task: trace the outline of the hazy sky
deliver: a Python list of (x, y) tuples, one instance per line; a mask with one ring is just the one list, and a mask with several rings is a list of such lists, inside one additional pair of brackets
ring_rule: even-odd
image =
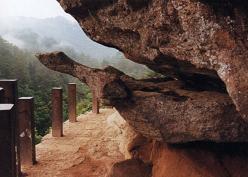
[(72, 17), (65, 13), (59, 4), (56, 0), (0, 0), (0, 17), (13, 16), (23, 16), (27, 17), (44, 18), (58, 16), (63, 16), (67, 18), (72, 20)]
[[(25, 17), (42, 18), (40, 19), (59, 16), (67, 17), (65, 18), (72, 22), (76, 22), (76, 20), (68, 14), (66, 14), (62, 8), (56, 0), (0, 0), (0, 22), (5, 22), (1, 24), (3, 24), (8, 25), (6, 24), (11, 24), (11, 18), (6, 18), (9, 17), (14, 17), (18, 16)], [(116, 50), (111, 48), (106, 47), (96, 43), (91, 40), (88, 39), (83, 31), (82, 32), (83, 37), (84, 35), (83, 42), (89, 47), (87, 48), (82, 48), (82, 51), (87, 54), (91, 56), (100, 56), (95, 54), (97, 53), (106, 57), (115, 55), (116, 54)], [(5, 34), (5, 39), (11, 42), (8, 37), (7, 39)], [(13, 35), (9, 37), (13, 38)], [(63, 37), (61, 37), (61, 40), (63, 40)], [(90, 47), (93, 50), (89, 50)], [(15, 28), (15, 26), (12, 27)], [(79, 25), (78, 28), (80, 28)]]

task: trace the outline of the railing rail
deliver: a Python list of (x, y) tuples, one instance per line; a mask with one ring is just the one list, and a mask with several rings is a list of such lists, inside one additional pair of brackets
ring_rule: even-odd
[[(35, 130), (34, 107), (34, 97), (22, 97), (18, 99), (18, 92), (17, 81), (16, 79), (10, 80), (0, 80), (0, 120), (1, 118), (0, 131), (0, 177), (21, 177), (21, 165), (34, 165), (36, 162), (35, 139)], [(52, 121), (52, 136), (57, 137), (63, 137), (63, 107), (62, 88), (58, 87), (52, 89), (52, 113), (51, 117)], [(77, 91), (75, 83), (69, 83), (68, 86), (68, 113), (69, 122), (73, 123), (77, 121), (76, 116), (76, 97)], [(93, 113), (99, 114), (99, 101), (94, 92), (93, 91), (92, 105), (92, 109)]]

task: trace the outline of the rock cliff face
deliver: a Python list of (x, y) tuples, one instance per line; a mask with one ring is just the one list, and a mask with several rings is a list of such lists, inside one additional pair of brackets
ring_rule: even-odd
[(120, 49), (130, 60), (144, 64), (155, 71), (163, 73), (168, 78), (157, 80), (136, 80), (111, 67), (102, 70), (94, 69), (78, 64), (61, 52), (39, 55), (40, 61), (49, 68), (61, 72), (67, 73), (79, 78), (83, 82), (87, 83), (99, 98), (103, 99), (110, 104), (116, 107), (123, 117), (139, 132), (147, 137), (166, 142), (183, 142), (207, 140), (218, 142), (248, 141), (247, 121), (248, 109), (248, 41), (248, 29), (247, 25), (248, 13), (245, 9), (248, 5), (244, 0), (235, 1), (227, 0), (214, 1), (200, 0), (90, 0), (58, 0), (65, 11), (69, 13), (75, 17), (85, 32), (94, 40), (102, 44)]
[[(248, 14), (246, 10), (248, 3), (241, 0), (237, 1), (223, 0), (215, 2), (204, 0), (131, 0), (59, 0), (62, 7), (76, 18), (83, 29), (92, 39), (102, 44), (120, 49), (130, 60), (144, 64), (155, 71), (165, 74), (169, 79), (160, 81), (147, 80), (137, 81), (110, 67), (104, 70), (97, 70), (81, 66), (77, 70), (72, 60), (62, 53), (54, 53), (40, 56), (42, 62), (52, 69), (74, 75), (89, 85), (99, 98), (103, 98), (116, 107), (125, 119), (129, 121), (138, 131), (149, 137), (168, 142), (184, 142), (198, 140), (212, 140), (217, 142), (228, 141), (247, 141), (247, 126), (248, 104), (248, 83), (247, 20)], [(151, 131), (141, 132), (144, 127)], [(58, 68), (59, 63), (62, 67)]]
[[(207, 142), (201, 142), (185, 144), (175, 145), (170, 145), (158, 142), (151, 141), (147, 140), (143, 140), (143, 144), (141, 143), (134, 148), (139, 159), (142, 159), (143, 163), (148, 165), (150, 162), (152, 165), (152, 171), (150, 176), (155, 177), (246, 177), (247, 175), (248, 167), (247, 162), (248, 158), (247, 153), (247, 144), (219, 144)], [(125, 161), (122, 163), (119, 163), (119, 172), (121, 169), (124, 173), (124, 174), (128, 174), (128, 170), (125, 171)], [(114, 166), (113, 169), (117, 169), (118, 167)], [(122, 177), (132, 177), (127, 175)], [(120, 168), (121, 164), (124, 168)], [(146, 171), (150, 168), (146, 167)], [(143, 177), (142, 175), (137, 177)], [(144, 171), (144, 166), (142, 170)]]
[(61, 52), (54, 52), (56, 53), (42, 54), (38, 55), (41, 62), (49, 68), (54, 70), (72, 75), (78, 78), (83, 82), (87, 83), (91, 89), (97, 96), (115, 107), (130, 125), (132, 125), (136, 131), (149, 138), (170, 143), (179, 143), (195, 141), (235, 142), (243, 142), (248, 140), (248, 125), (241, 117), (227, 94), (216, 91), (196, 91), (194, 87), (180, 80), (176, 80), (172, 78), (156, 79), (136, 80), (109, 66), (103, 70), (97, 69), (93, 69), (75, 62)]
[(108, 177), (246, 177), (248, 169), (247, 161), (248, 159), (247, 152), (247, 144), (219, 144), (208, 142), (201, 142), (176, 145), (169, 145), (164, 143), (152, 141), (142, 137), (137, 137), (130, 145), (130, 152), (135, 151), (135, 157), (132, 159), (119, 162), (114, 165)]
[[(141, 146), (142, 152), (133, 153), (133, 159), (116, 164), (112, 170), (111, 177), (124, 175), (126, 168), (132, 174), (131, 168), (139, 169), (139, 174), (153, 175), (155, 177), (180, 177), (184, 176), (195, 177), (231, 177), (246, 176), (248, 170), (247, 163), (247, 151), (238, 150), (245, 144), (218, 144), (210, 145), (201, 142), (230, 143), (248, 141), (248, 22), (248, 2), (244, 0), (220, 0), (216, 1), (208, 0), (58, 0), (64, 10), (72, 15), (91, 39), (104, 45), (116, 48), (123, 52), (127, 58), (135, 62), (143, 64), (155, 71), (164, 74), (166, 78), (137, 80), (110, 66), (102, 70), (90, 68), (75, 62), (62, 52), (56, 52), (37, 55), (41, 62), (50, 69), (75, 76), (88, 85), (98, 98), (101, 98), (104, 103), (114, 106), (127, 122), (148, 141)], [(172, 148), (165, 143), (186, 143), (190, 142), (190, 149), (186, 144), (180, 146), (178, 151), (176, 146)], [(155, 154), (149, 160), (143, 156), (151, 156), (150, 151)], [(233, 151), (224, 151), (225, 148), (237, 149)], [(179, 171), (168, 171), (177, 166)], [(153, 164), (152, 172), (149, 163)], [(229, 164), (231, 169), (226, 169)], [(162, 162), (166, 166), (160, 166)], [(149, 143), (150, 138), (154, 141)]]
[(144, 64), (156, 71), (191, 82), (195, 81), (194, 85), (203, 78), (208, 82), (208, 87), (212, 87), (219, 84), (221, 85), (221, 81), (216, 82), (215, 78), (219, 78), (225, 83), (226, 88), (236, 107), (244, 119), (248, 120), (248, 54), (247, 50), (248, 44), (247, 38), (248, 32), (248, 2), (245, 0), (220, 0), (216, 1), (208, 0), (58, 0), (65, 11), (69, 13), (76, 18), (83, 29), (92, 39), (102, 44), (119, 49), (125, 54), (127, 58), (136, 62)]

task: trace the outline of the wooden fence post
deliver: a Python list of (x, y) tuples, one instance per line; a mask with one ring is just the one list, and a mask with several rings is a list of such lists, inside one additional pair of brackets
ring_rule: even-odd
[(13, 104), (0, 104), (0, 122), (1, 120), (0, 127), (0, 177), (16, 177), (17, 175), (16, 154), (16, 149), (15, 151), (16, 145), (16, 124), (15, 109)]
[(0, 103), (4, 103), (4, 90), (1, 86), (0, 89)]
[(78, 121), (76, 119), (76, 84), (74, 83), (69, 83), (68, 86), (68, 105), (69, 110), (68, 112), (69, 116), (69, 120), (70, 122), (74, 122)]
[(92, 112), (96, 114), (99, 114), (99, 108), (100, 110), (99, 105), (99, 99), (97, 97), (95, 92), (93, 90), (93, 92), (92, 95), (93, 93), (92, 97), (93, 101), (92, 99)]
[(0, 80), (0, 88), (1, 86), (4, 90), (4, 103), (8, 103), (15, 104), (17, 103), (18, 93), (17, 84), (17, 80), (15, 79), (6, 79), (4, 80)]
[(63, 135), (63, 105), (62, 100), (63, 102), (62, 93), (62, 88), (53, 88), (52, 91), (52, 136), (55, 137), (62, 137)]
[[(4, 90), (4, 98), (3, 102), (9, 104), (14, 104), (14, 107), (16, 107), (18, 95), (17, 79), (0, 79), (0, 88), (1, 86)], [(21, 176), (21, 172), (20, 155), (20, 151), (19, 134), (18, 136), (19, 130), (18, 131), (19, 127), (18, 119), (16, 119), (16, 131), (14, 131), (18, 134), (14, 137), (16, 137), (16, 145), (17, 169), (17, 173), (16, 173), (18, 177)], [(16, 117), (16, 108), (14, 108), (14, 115), (15, 113), (14, 117)]]
[(18, 99), (18, 113), (17, 111), (19, 121), (20, 147), (20, 152), (21, 164), (24, 165), (34, 165), (36, 162), (35, 143), (35, 131), (34, 112), (34, 101), (33, 97), (22, 97)]

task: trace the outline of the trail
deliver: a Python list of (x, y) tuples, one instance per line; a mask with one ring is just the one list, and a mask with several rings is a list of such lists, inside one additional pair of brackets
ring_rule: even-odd
[(121, 139), (123, 138), (124, 134), (118, 126), (123, 126), (122, 122), (111, 122), (111, 115), (113, 119), (119, 114), (112, 109), (102, 109), (100, 114), (98, 115), (91, 113), (84, 114), (78, 117), (78, 122), (74, 123), (64, 122), (64, 137), (58, 138), (51, 137), (51, 133), (45, 136), (40, 144), (36, 146), (37, 159), (38, 163), (36, 165), (29, 167), (23, 167), (23, 171), (27, 176), (36, 177), (105, 177), (107, 173), (110, 169), (113, 163), (124, 159), (124, 155), (121, 151)]

